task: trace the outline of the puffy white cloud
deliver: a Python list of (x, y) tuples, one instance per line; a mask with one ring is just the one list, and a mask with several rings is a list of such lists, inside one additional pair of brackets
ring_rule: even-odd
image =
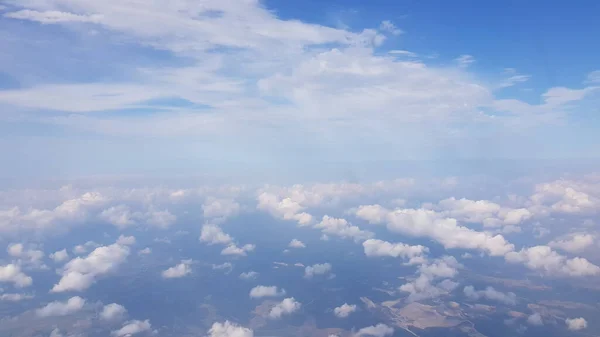
[(233, 238), (227, 234), (223, 232), (219, 226), (212, 224), (207, 224), (202, 227), (201, 232), (200, 241), (205, 242), (209, 244), (228, 244), (232, 242)]
[(226, 218), (236, 214), (240, 211), (240, 204), (230, 199), (226, 199), (208, 198), (202, 206), (204, 218), (208, 219), (215, 218), (225, 219)]
[(296, 239), (292, 239), (288, 246), (288, 247), (293, 248), (306, 248), (306, 245), (301, 241)]
[(69, 255), (66, 249), (62, 249), (62, 250), (52, 253), (48, 256), (55, 262), (61, 262), (67, 260), (69, 257)]
[(542, 317), (539, 313), (533, 313), (527, 317), (527, 323), (531, 325), (537, 326), (541, 326), (545, 324), (544, 323)]
[(31, 277), (22, 272), (20, 266), (13, 264), (9, 264), (4, 266), (0, 266), (0, 282), (9, 282), (13, 283), (17, 287), (26, 287), (31, 285), (33, 281)]
[(132, 245), (136, 243), (136, 238), (133, 236), (128, 236), (120, 235), (116, 242), (117, 242), (117, 244), (128, 246)]
[(134, 218), (134, 216), (131, 211), (129, 207), (125, 205), (116, 205), (118, 206), (113, 206), (103, 211), (98, 216), (103, 220), (121, 229), (131, 226), (135, 225), (137, 223)]
[(344, 238), (351, 238), (356, 241), (360, 241), (365, 240), (371, 238), (374, 234), (368, 231), (361, 230), (359, 227), (349, 224), (347, 220), (340, 218), (336, 218), (325, 215), (319, 223), (315, 225), (315, 228), (321, 229), (324, 234), (332, 235), (337, 236)]
[(225, 248), (221, 251), (221, 255), (229, 255), (246, 256), (247, 252), (251, 252), (255, 250), (256, 246), (252, 244), (246, 244), (241, 247), (236, 246), (235, 244), (231, 244)]
[(423, 209), (399, 209), (392, 211), (387, 210), (379, 205), (371, 205), (367, 206), (360, 206), (355, 213), (358, 217), (375, 224), (385, 222), (390, 231), (397, 232), (418, 237), (428, 237), (434, 239), (446, 248), (452, 248), (475, 249), (484, 251), (493, 256), (501, 256), (509, 252), (514, 250), (514, 246), (505, 240), (502, 235), (492, 235), (488, 233), (476, 231), (466, 227), (458, 225), (457, 220), (453, 218), (445, 218), (435, 211)]
[(226, 321), (222, 323), (218, 322), (215, 322), (208, 331), (209, 337), (254, 337), (253, 330), (243, 327), (229, 321)]
[(340, 306), (335, 308), (334, 309), (334, 315), (340, 318), (345, 318), (349, 316), (349, 315), (357, 310), (357, 306), (354, 304), (350, 305), (346, 303), (345, 303)]
[(264, 192), (258, 196), (258, 203), (257, 208), (263, 210), (270, 212), (274, 216), (286, 220), (293, 220), (297, 221), (299, 225), (304, 226), (310, 224), (313, 220), (311, 215), (305, 212), (300, 212), (305, 208), (290, 198), (279, 199), (281, 198), (276, 195)]
[(191, 260), (183, 260), (178, 264), (163, 271), (161, 274), (163, 278), (180, 278), (185, 276), (191, 273), (191, 271), (192, 271), (190, 266), (192, 262)]
[(324, 264), (315, 264), (311, 266), (306, 266), (305, 268), (305, 272), (304, 277), (307, 278), (311, 278), (316, 275), (322, 275), (330, 273), (332, 268), (331, 264), (327, 263), (322, 263)]
[(251, 279), (255, 279), (258, 277), (259, 273), (254, 271), (248, 271), (250, 272), (245, 272), (241, 273), (239, 277), (242, 279), (251, 280)]
[(251, 289), (249, 295), (251, 298), (255, 298), (270, 297), (282, 296), (286, 293), (284, 289), (279, 290), (276, 286), (264, 286), (260, 285)]
[(513, 226), (531, 218), (533, 214), (526, 208), (511, 209), (513, 208), (503, 207), (496, 203), (485, 200), (480, 200), (476, 201), (463, 198), (459, 199), (452, 197), (439, 202), (438, 207), (441, 211), (442, 215), (462, 221), (473, 223), (481, 223), (486, 227)]
[(596, 275), (600, 274), (600, 267), (593, 264), (584, 258), (578, 257), (570, 259), (557, 253), (547, 246), (533, 246), (535, 247), (524, 248), (517, 252), (508, 252), (505, 256), (506, 261), (513, 263), (522, 263), (530, 269), (539, 271), (550, 275), (559, 276), (583, 276)]
[(580, 317), (578, 318), (566, 318), (565, 322), (569, 330), (574, 330), (572, 331), (581, 330), (587, 328), (587, 322), (584, 318)]
[(73, 253), (76, 254), (83, 254), (89, 251), (87, 249), (94, 248), (101, 246), (95, 242), (91, 241), (88, 241), (84, 244), (75, 246), (72, 250)]
[(475, 290), (474, 286), (469, 285), (469, 286), (464, 287), (463, 292), (469, 299), (476, 300), (483, 298), (494, 301), (509, 305), (515, 305), (517, 301), (516, 294), (511, 292), (505, 293), (496, 290), (490, 286), (483, 290)]
[(127, 311), (125, 307), (119, 304), (115, 303), (113, 303), (105, 305), (100, 313), (100, 317), (102, 320), (111, 321), (119, 320), (123, 318), (127, 313)]
[(126, 260), (130, 252), (130, 247), (116, 243), (108, 246), (102, 246), (97, 248), (84, 258), (77, 257), (68, 262), (63, 268), (61, 278), (57, 284), (55, 284), (51, 291), (53, 292), (76, 291), (82, 291), (90, 287), (98, 277), (114, 271)]
[(548, 243), (549, 247), (560, 249), (567, 252), (574, 253), (580, 252), (584, 250), (593, 244), (595, 238), (593, 234), (579, 233), (575, 233), (568, 235), (564, 238), (554, 240)]
[(228, 273), (231, 272), (233, 268), (233, 265), (229, 262), (224, 262), (226, 263), (218, 264), (212, 264), (212, 269), (215, 270), (225, 270), (227, 274)]
[(50, 337), (64, 337), (64, 336), (60, 331), (58, 328), (56, 328), (52, 330), (49, 336)]
[[(458, 269), (462, 267), (454, 257), (450, 256), (445, 256), (440, 258), (436, 259), (431, 262), (426, 262), (420, 265), (417, 271), (418, 277), (414, 280), (400, 286), (398, 290), (409, 293), (408, 301), (415, 301), (429, 298), (433, 298), (447, 294), (455, 289), (459, 284), (450, 280), (458, 274)], [(435, 283), (436, 279), (445, 278), (442, 282)]]
[(149, 320), (139, 321), (141, 320), (132, 320), (127, 322), (118, 330), (111, 332), (111, 336), (120, 337), (127, 337), (143, 332), (151, 330), (151, 325)]
[(582, 214), (589, 214), (594, 213), (600, 210), (600, 192), (594, 184), (590, 184), (585, 181), (556, 180), (556, 181), (536, 185), (534, 194), (530, 196), (531, 205), (529, 207), (534, 213), (543, 215), (553, 212), (559, 213)]
[(268, 317), (272, 319), (277, 319), (285, 315), (291, 314), (297, 311), (302, 307), (301, 303), (295, 300), (292, 296), (291, 298), (286, 298), (279, 303), (272, 307), (269, 312)]
[(65, 302), (56, 301), (52, 302), (41, 308), (36, 310), (36, 314), (41, 317), (60, 316), (66, 316), (78, 312), (83, 309), (86, 301), (82, 298), (78, 296), (70, 298)]
[(365, 255), (370, 257), (375, 256), (381, 256), (402, 257), (417, 262), (422, 262), (424, 258), (421, 256), (430, 250), (428, 248), (421, 245), (415, 245), (413, 246), (402, 243), (392, 243), (376, 239), (370, 239), (363, 242), (363, 246)]
[(12, 293), (4, 293), (0, 294), (0, 301), (17, 302), (24, 300), (30, 299), (34, 298), (34, 296), (30, 294)]
[(359, 330), (354, 334), (354, 337), (366, 336), (383, 337), (388, 335), (392, 335), (394, 333), (394, 329), (384, 324), (376, 324), (378, 325), (366, 327)]

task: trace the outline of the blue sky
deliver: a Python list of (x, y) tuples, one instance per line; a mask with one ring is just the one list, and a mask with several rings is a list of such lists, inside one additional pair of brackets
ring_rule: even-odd
[(278, 170), (288, 167), (314, 167), (328, 162), (353, 163), (376, 161), (485, 159), (495, 158), (598, 159), (600, 138), (598, 113), (600, 50), (592, 38), (600, 33), (600, 24), (594, 19), (600, 9), (595, 2), (494, 1), (477, 4), (472, 1), (265, 1), (196, 1), (156, 2), (143, 9), (128, 1), (41, 1), (0, 1), (0, 112), (2, 137), (0, 147), (8, 164), (0, 169), (2, 176), (37, 177), (41, 176), (119, 174), (138, 172), (168, 174), (174, 170), (189, 173), (206, 173)]

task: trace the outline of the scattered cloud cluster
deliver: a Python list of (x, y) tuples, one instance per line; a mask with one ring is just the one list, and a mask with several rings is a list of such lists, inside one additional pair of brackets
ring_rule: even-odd
[(200, 241), (208, 243), (210, 245), (221, 244), (226, 246), (221, 252), (222, 256), (223, 255), (246, 256), (248, 252), (254, 251), (256, 247), (254, 244), (246, 244), (240, 247), (235, 243), (233, 238), (229, 235), (223, 232), (221, 228), (217, 225), (211, 224), (207, 224), (202, 226), (200, 238)]
[(331, 264), (327, 263), (322, 263), (324, 264), (315, 264), (311, 266), (306, 266), (305, 269), (304, 277), (309, 279), (314, 277), (316, 275), (325, 275), (330, 274), (332, 268)]
[(260, 285), (251, 289), (249, 296), (252, 298), (273, 297), (282, 296), (286, 294), (285, 290), (284, 289), (280, 289), (279, 290), (277, 286), (264, 286)]
[[(410, 282), (404, 284), (399, 287), (400, 291), (405, 292), (409, 294), (407, 298), (408, 301), (416, 301), (424, 299), (437, 297), (448, 293), (454, 290), (459, 284), (451, 280), (458, 274), (458, 269), (462, 267), (454, 257), (450, 256), (444, 256), (430, 262), (426, 262), (420, 265), (417, 270), (417, 278)], [(444, 280), (438, 282), (439, 278)]]
[(421, 245), (415, 245), (413, 246), (402, 243), (391, 243), (386, 241), (374, 239), (370, 239), (363, 242), (363, 246), (365, 255), (371, 257), (384, 256), (397, 257), (401, 257), (409, 260), (409, 264), (421, 263), (425, 261), (425, 257), (423, 255), (429, 251), (429, 249)]
[(246, 328), (236, 324), (229, 321), (222, 322), (224, 323), (217, 322), (213, 323), (211, 327), (208, 331), (208, 336), (213, 337), (253, 337), (254, 335), (253, 330)]
[(390, 327), (385, 324), (376, 324), (378, 325), (366, 327), (359, 330), (354, 334), (354, 337), (369, 336), (378, 337), (382, 337), (386, 336), (391, 335), (394, 333), (394, 328)]

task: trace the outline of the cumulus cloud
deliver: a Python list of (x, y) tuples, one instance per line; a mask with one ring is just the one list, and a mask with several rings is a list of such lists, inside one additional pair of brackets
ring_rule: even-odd
[(578, 318), (567, 318), (565, 321), (566, 324), (568, 329), (574, 331), (581, 330), (587, 328), (587, 322), (584, 318), (580, 317)]
[(106, 246), (102, 246), (95, 249), (86, 257), (77, 257), (68, 262), (63, 268), (61, 274), (61, 278), (58, 283), (53, 286), (52, 292), (78, 291), (82, 291), (90, 287), (96, 280), (99, 277), (114, 271), (123, 263), (130, 254), (130, 250), (128, 246), (117, 243)]
[(291, 298), (286, 298), (279, 303), (272, 307), (269, 312), (268, 317), (272, 319), (277, 319), (285, 315), (291, 314), (297, 311), (302, 307), (301, 303), (295, 300), (292, 296)]
[(246, 256), (247, 252), (251, 252), (255, 250), (256, 246), (253, 244), (246, 244), (241, 247), (239, 247), (235, 244), (230, 244), (225, 248), (221, 251), (221, 255), (229, 255), (242, 256)]
[(190, 266), (192, 262), (192, 260), (183, 260), (178, 264), (163, 271), (161, 274), (163, 278), (180, 278), (185, 276), (191, 273), (191, 271), (192, 271)]
[(288, 247), (293, 248), (306, 248), (306, 245), (301, 241), (296, 239), (292, 239), (288, 246)]
[(218, 322), (215, 322), (208, 331), (208, 336), (211, 337), (254, 337), (253, 330), (243, 327), (229, 321), (226, 321), (222, 323)]
[(136, 243), (136, 240), (134, 236), (128, 236), (120, 235), (116, 242), (121, 245), (128, 246), (132, 245)]
[(220, 199), (210, 197), (212, 198), (208, 198), (202, 206), (203, 211), (203, 215), (205, 219), (211, 219), (216, 218), (222, 220), (226, 218), (234, 215), (238, 213), (240, 209), (240, 204), (230, 199)]
[(356, 241), (361, 241), (373, 237), (374, 234), (368, 231), (361, 230), (359, 227), (350, 224), (347, 220), (340, 218), (336, 218), (325, 215), (319, 223), (315, 225), (315, 228), (321, 229), (324, 234), (338, 236), (344, 238), (350, 238)]
[(335, 308), (334, 309), (334, 315), (340, 318), (345, 318), (349, 316), (349, 315), (357, 310), (357, 306), (353, 304), (351, 305), (345, 303), (340, 306)]
[(595, 238), (593, 234), (579, 233), (574, 233), (566, 236), (566, 237), (554, 240), (548, 243), (548, 246), (559, 249), (571, 253), (576, 253), (580, 252), (584, 250), (593, 244)]
[(239, 277), (242, 279), (248, 280), (255, 279), (258, 277), (259, 273), (254, 271), (248, 271), (250, 272), (245, 272), (241, 273)]
[(537, 326), (541, 326), (545, 324), (544, 323), (542, 317), (539, 313), (533, 313), (527, 317), (527, 323), (531, 325)]
[(249, 296), (252, 298), (273, 297), (286, 295), (286, 293), (284, 289), (279, 290), (276, 286), (264, 286), (260, 285), (251, 289)]
[(34, 298), (34, 295), (29, 294), (13, 293), (3, 293), (1, 294), (0, 295), (0, 301), (15, 302), (17, 302)]
[(569, 259), (565, 256), (561, 255), (554, 251), (548, 246), (533, 246), (535, 247), (524, 248), (517, 252), (510, 252), (505, 255), (506, 261), (513, 263), (523, 263), (528, 269), (537, 270), (543, 273), (555, 276), (587, 276), (600, 274), (600, 268), (586, 259), (579, 257)]
[(459, 221), (463, 221), (471, 223), (480, 223), (487, 227), (513, 226), (518, 225), (524, 221), (530, 219), (533, 215), (528, 209), (524, 208), (513, 209), (507, 207), (503, 207), (496, 203), (485, 200), (470, 200), (465, 198), (459, 199), (453, 197), (439, 201), (438, 206), (443, 216), (454, 218)]
[(258, 203), (257, 208), (263, 210), (270, 212), (274, 216), (286, 220), (293, 220), (297, 221), (299, 225), (304, 226), (310, 224), (313, 220), (311, 215), (301, 210), (306, 209), (297, 202), (289, 198), (284, 198), (282, 199), (278, 196), (274, 194), (266, 192), (264, 192), (258, 195)]
[(394, 328), (390, 327), (385, 324), (376, 324), (378, 325), (362, 328), (355, 333), (354, 336), (355, 337), (367, 336), (382, 337), (389, 335), (392, 335), (394, 332)]
[(482, 298), (490, 300), (495, 301), (508, 305), (515, 305), (517, 301), (516, 294), (511, 292), (505, 293), (496, 290), (492, 287), (487, 287), (483, 290), (475, 290), (474, 286), (469, 285), (469, 286), (464, 287), (463, 291), (466, 296), (470, 299), (474, 300), (478, 300)]
[(20, 266), (13, 264), (7, 264), (9, 265), (0, 266), (0, 282), (9, 282), (14, 284), (15, 286), (20, 288), (30, 286), (34, 280), (23, 272), (22, 273)]
[(100, 317), (102, 320), (111, 321), (119, 320), (123, 318), (127, 313), (127, 311), (125, 307), (119, 304), (116, 303), (113, 303), (105, 305), (100, 313)]
[[(463, 267), (453, 256), (445, 256), (429, 262), (425, 262), (418, 267), (417, 274), (417, 278), (410, 282), (404, 284), (399, 287), (400, 291), (409, 293), (407, 301), (415, 301), (429, 298), (433, 298), (450, 293), (459, 285), (452, 280), (458, 273), (458, 269)], [(441, 282), (437, 282), (438, 279), (443, 279)]]
[(127, 322), (119, 329), (111, 332), (111, 336), (120, 337), (127, 337), (143, 332), (151, 330), (151, 325), (149, 320), (139, 321), (141, 320), (132, 320)]
[(52, 253), (48, 256), (55, 262), (61, 262), (67, 260), (69, 257), (68, 252), (65, 250), (67, 249), (62, 249), (62, 250)]
[(152, 251), (151, 248), (147, 247), (146, 248), (139, 250), (138, 253), (140, 255), (146, 255), (151, 254)]
[(201, 232), (200, 241), (205, 242), (209, 244), (228, 244), (232, 242), (233, 238), (227, 234), (223, 232), (219, 226), (212, 224), (207, 224), (202, 227)]
[(413, 246), (402, 243), (392, 243), (385, 241), (374, 239), (370, 239), (363, 242), (363, 246), (365, 255), (370, 257), (381, 256), (401, 257), (409, 260), (415, 263), (423, 262), (424, 260), (423, 254), (429, 251), (428, 248), (421, 245), (417, 245)]
[(41, 308), (36, 310), (36, 314), (41, 317), (61, 316), (65, 316), (73, 314), (82, 310), (84, 306), (86, 301), (82, 298), (78, 296), (70, 298), (65, 302), (56, 301), (52, 302)]
[(307, 278), (311, 278), (315, 276), (316, 275), (322, 275), (330, 273), (332, 268), (331, 264), (327, 263), (322, 263), (324, 264), (315, 264), (311, 266), (306, 266), (305, 268), (305, 272), (304, 277)]
[(492, 235), (485, 232), (481, 232), (459, 225), (456, 219), (444, 217), (435, 211), (424, 209), (398, 209), (390, 211), (378, 205), (359, 206), (356, 212), (357, 216), (374, 224), (385, 223), (390, 231), (418, 237), (428, 237), (435, 240), (441, 244), (446, 248), (453, 248), (474, 249), (483, 251), (493, 256), (501, 256), (509, 252), (514, 250), (514, 246), (505, 240), (502, 235)]
[(42, 262), (44, 255), (43, 251), (31, 248), (27, 248), (21, 243), (13, 243), (8, 245), (7, 250), (8, 254), (12, 257), (18, 258), (21, 263), (39, 266)]

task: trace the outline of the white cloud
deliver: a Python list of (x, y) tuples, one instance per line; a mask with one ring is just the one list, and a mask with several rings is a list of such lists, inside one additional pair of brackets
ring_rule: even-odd
[(402, 257), (417, 262), (421, 262), (424, 258), (422, 255), (428, 252), (428, 248), (421, 245), (417, 245), (413, 246), (402, 243), (392, 243), (385, 241), (374, 239), (370, 239), (363, 242), (363, 246), (365, 255), (370, 257), (381, 256)]
[(124, 318), (127, 313), (127, 311), (125, 307), (119, 304), (115, 303), (111, 303), (104, 306), (100, 314), (100, 318), (107, 321), (111, 321), (120, 320)]
[(117, 337), (127, 337), (143, 332), (151, 330), (151, 325), (149, 320), (142, 321), (138, 320), (127, 321), (119, 330), (111, 331), (111, 335)]
[(190, 266), (192, 262), (191, 260), (183, 260), (178, 264), (163, 271), (161, 274), (163, 278), (180, 278), (185, 276), (191, 273), (191, 271), (192, 271)]
[(278, 289), (277, 286), (264, 286), (260, 285), (251, 289), (249, 296), (252, 298), (273, 297), (286, 295), (286, 293), (284, 289)]
[(492, 287), (488, 287), (484, 290), (477, 290), (472, 286), (468, 286), (464, 287), (463, 291), (466, 296), (470, 299), (475, 300), (479, 300), (480, 298), (484, 298), (490, 300), (499, 302), (508, 305), (515, 305), (517, 301), (516, 294), (511, 292), (505, 293), (496, 290)]
[(395, 26), (391, 21), (387, 20), (383, 21), (382, 21), (379, 28), (381, 31), (390, 33), (394, 35), (399, 35), (403, 32)]
[(321, 229), (324, 234), (332, 235), (337, 236), (344, 238), (351, 238), (356, 241), (360, 241), (365, 240), (371, 238), (374, 234), (368, 231), (361, 230), (359, 227), (349, 224), (347, 220), (340, 218), (336, 218), (325, 215), (319, 223), (315, 225), (315, 228)]
[(65, 250), (67, 249), (62, 249), (62, 250), (52, 253), (48, 256), (55, 262), (61, 262), (67, 260), (69, 257), (68, 252)]
[(270, 212), (274, 216), (287, 220), (293, 220), (297, 221), (299, 225), (304, 226), (310, 224), (313, 220), (311, 215), (305, 212), (300, 212), (305, 208), (297, 202), (289, 198), (285, 198), (281, 200), (279, 196), (265, 192), (264, 192), (258, 195), (258, 203), (257, 208), (263, 210)]
[[(459, 285), (450, 279), (458, 275), (458, 269), (463, 266), (452, 256), (446, 256), (436, 259), (431, 262), (425, 262), (419, 266), (417, 271), (418, 277), (412, 281), (404, 284), (399, 287), (400, 291), (409, 293), (408, 301), (415, 301), (425, 299), (438, 297), (450, 293)], [(440, 282), (435, 281), (441, 278), (445, 279)]]
[(354, 336), (355, 337), (365, 336), (382, 337), (389, 335), (391, 335), (394, 333), (394, 329), (384, 324), (376, 324), (378, 325), (362, 328), (355, 333)]
[(56, 328), (52, 330), (49, 336), (50, 337), (64, 337), (64, 336), (60, 331), (58, 328)]
[(227, 234), (223, 232), (219, 226), (212, 224), (207, 224), (202, 227), (200, 239), (202, 242), (206, 242), (210, 244), (228, 244), (232, 242), (233, 238)]
[(357, 306), (353, 304), (351, 305), (345, 303), (340, 306), (335, 308), (334, 309), (334, 315), (340, 318), (345, 318), (349, 316), (349, 315), (357, 310)]
[(593, 234), (579, 233), (568, 234), (565, 238), (554, 240), (548, 243), (549, 247), (560, 249), (567, 252), (574, 253), (580, 252), (584, 250), (593, 244), (595, 238)]
[(9, 264), (4, 266), (0, 266), (0, 282), (12, 282), (15, 286), (20, 288), (30, 286), (34, 280), (32, 278), (21, 271), (20, 266), (13, 264)]
[(456, 62), (458, 63), (459, 67), (465, 68), (475, 62), (475, 58), (473, 56), (464, 54), (466, 55), (462, 55), (455, 59)]
[(578, 318), (566, 318), (565, 322), (569, 330), (575, 331), (580, 330), (587, 328), (587, 322), (584, 318), (580, 317)]
[(444, 217), (435, 211), (423, 209), (398, 209), (390, 211), (378, 205), (359, 206), (356, 212), (357, 217), (368, 221), (373, 224), (386, 223), (387, 227), (390, 231), (397, 232), (418, 237), (428, 237), (434, 239), (446, 248), (452, 248), (475, 249), (484, 251), (493, 256), (501, 256), (509, 252), (514, 250), (514, 246), (505, 240), (502, 235), (492, 235), (486, 232), (481, 232), (459, 225), (456, 219)]
[(230, 199), (226, 199), (208, 198), (202, 206), (204, 218), (208, 219), (215, 218), (225, 219), (226, 218), (236, 214), (240, 211), (240, 205), (235, 201)]
[(593, 264), (585, 258), (577, 257), (569, 259), (552, 250), (549, 246), (533, 246), (535, 247), (524, 248), (517, 252), (508, 252), (505, 257), (506, 261), (513, 263), (522, 263), (530, 269), (539, 271), (554, 276), (583, 276), (596, 275), (600, 274), (600, 267)]
[(254, 271), (248, 271), (250, 272), (245, 272), (241, 273), (239, 277), (242, 279), (248, 280), (255, 279), (258, 277), (259, 273)]
[(100, 246), (100, 245), (95, 242), (91, 241), (87, 241), (86, 243), (82, 245), (78, 245), (73, 248), (72, 251), (75, 254), (83, 254), (87, 252), (89, 248), (96, 248)]
[(224, 262), (226, 263), (218, 264), (212, 264), (212, 269), (215, 270), (225, 270), (227, 274), (228, 273), (231, 272), (233, 268), (233, 265), (229, 262)]
[(255, 250), (256, 246), (252, 244), (246, 244), (241, 247), (236, 246), (235, 244), (231, 244), (225, 248), (221, 251), (221, 255), (227, 255), (246, 256), (247, 252), (251, 252)]
[(537, 326), (541, 326), (545, 324), (544, 323), (542, 317), (539, 313), (533, 313), (533, 314), (527, 317), (527, 323), (531, 325)]
[(128, 246), (132, 245), (136, 243), (136, 238), (133, 236), (128, 236), (120, 235), (117, 240), (116, 242), (121, 245)]
[(416, 53), (404, 50), (391, 50), (387, 53), (394, 55), (402, 55), (410, 57), (416, 57), (418, 56)]
[(222, 323), (218, 322), (215, 322), (208, 331), (208, 336), (211, 337), (254, 337), (253, 330), (243, 327), (229, 321), (226, 321)]
[(7, 251), (10, 256), (18, 259), (18, 264), (23, 265), (39, 268), (43, 267), (43, 259), (45, 255), (43, 251), (36, 249), (31, 248), (27, 248), (21, 243), (13, 243), (8, 245)]
[(306, 245), (301, 241), (296, 239), (292, 239), (288, 246), (288, 247), (293, 248), (306, 248)]
[(65, 302), (54, 301), (41, 308), (36, 310), (36, 314), (41, 317), (62, 316), (66, 316), (78, 312), (83, 309), (86, 301), (82, 298), (78, 296), (70, 298)]
[(279, 303), (274, 306), (269, 312), (268, 316), (272, 319), (278, 319), (284, 315), (288, 315), (293, 313), (297, 311), (302, 307), (301, 303), (296, 301), (293, 297), (289, 298), (286, 298)]
[(21, 10), (16, 12), (5, 13), (4, 16), (8, 18), (27, 20), (39, 22), (45, 24), (51, 24), (69, 22), (96, 23), (100, 23), (102, 19), (102, 15), (80, 15), (68, 12), (54, 11), (44, 11), (44, 12), (29, 10)]
[(63, 268), (61, 278), (57, 284), (55, 284), (51, 291), (53, 292), (76, 291), (82, 291), (88, 288), (95, 282), (98, 277), (114, 271), (126, 260), (130, 252), (130, 247), (116, 243), (108, 246), (102, 246), (95, 249), (86, 258), (77, 257), (68, 262)]
[(140, 250), (139, 250), (138, 254), (142, 255), (146, 255), (151, 254), (152, 250), (148, 247), (145, 248)]
[(136, 221), (134, 220), (134, 216), (131, 211), (129, 207), (125, 205), (116, 205), (118, 206), (113, 206), (101, 212), (99, 216), (101, 219), (121, 229), (131, 226), (135, 225)]
[(30, 299), (34, 298), (34, 295), (29, 294), (13, 293), (4, 293), (0, 294), (0, 301), (17, 302), (24, 300)]
[(307, 278), (311, 278), (316, 275), (322, 275), (330, 273), (332, 268), (331, 264), (327, 263), (322, 263), (324, 264), (313, 264), (315, 265), (305, 267), (305, 272), (304, 277)]

